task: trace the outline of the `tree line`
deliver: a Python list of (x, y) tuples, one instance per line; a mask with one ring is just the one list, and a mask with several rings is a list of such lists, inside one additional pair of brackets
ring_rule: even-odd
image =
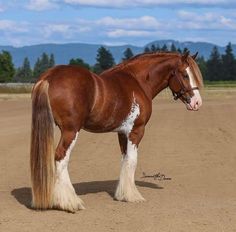
[(49, 56), (48, 54), (44, 53), (36, 61), (33, 70), (31, 67), (29, 59), (25, 56), (22, 66), (18, 68), (15, 68), (13, 63), (11, 54), (7, 51), (2, 51), (2, 53), (0, 53), (0, 81), (1, 83), (12, 82), (22, 82), (20, 83), (29, 82), (35, 82), (40, 75), (49, 68), (55, 66), (55, 61), (53, 53)]
[[(53, 54), (47, 55), (49, 54), (44, 53), (39, 57), (32, 68), (29, 60), (26, 56), (21, 67), (15, 68), (13, 63), (11, 54), (7, 51), (2, 51), (0, 54), (0, 82), (35, 82), (40, 75), (49, 68), (55, 66), (55, 59)], [(223, 81), (236, 80), (236, 59), (233, 53), (231, 42), (227, 44), (225, 51), (221, 56), (216, 45), (212, 50), (209, 59), (205, 60), (203, 56), (199, 57), (197, 61), (204, 78), (204, 80), (213, 81)], [(80, 58), (73, 58), (69, 60), (68, 64), (72, 65), (76, 65), (84, 67), (98, 74), (109, 68), (113, 67), (116, 63), (114, 58), (112, 54), (108, 49), (101, 45), (97, 52), (96, 61), (95, 65), (91, 66), (82, 59)], [(183, 54), (189, 50), (185, 47), (182, 51), (180, 48), (176, 48), (174, 44), (171, 45), (169, 49), (165, 44), (161, 47), (153, 44), (144, 48), (144, 53), (155, 52), (175, 52)], [(128, 60), (134, 56), (134, 54), (131, 48), (128, 48), (124, 51), (122, 61)]]

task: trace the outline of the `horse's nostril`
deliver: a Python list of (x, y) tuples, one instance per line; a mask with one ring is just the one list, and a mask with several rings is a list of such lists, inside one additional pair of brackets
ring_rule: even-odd
[(189, 105), (191, 102), (191, 98), (190, 97), (186, 97), (186, 101)]

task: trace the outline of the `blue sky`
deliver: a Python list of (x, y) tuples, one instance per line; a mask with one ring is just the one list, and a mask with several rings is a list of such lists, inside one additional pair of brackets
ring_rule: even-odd
[(230, 41), (236, 45), (236, 0), (159, 0), (62, 0), (0, 0), (0, 45), (6, 45), (21, 46), (45, 43), (65, 43), (76, 42), (111, 45), (129, 44), (142, 46), (151, 41), (163, 39), (170, 39), (182, 41), (196, 41), (209, 42), (221, 45), (225, 45)]

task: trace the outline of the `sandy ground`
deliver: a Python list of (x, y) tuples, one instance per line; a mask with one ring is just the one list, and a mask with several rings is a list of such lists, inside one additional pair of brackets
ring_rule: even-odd
[[(75, 231), (97, 232), (114, 231), (132, 231), (139, 232), (152, 231), (197, 232), (212, 231), (231, 232), (236, 230), (236, 91), (218, 91), (204, 92), (204, 105), (199, 112), (188, 112), (180, 102), (175, 102), (164, 94), (153, 101), (153, 114), (139, 149), (139, 161), (136, 175), (137, 185), (140, 191), (147, 201), (139, 204), (113, 201), (113, 196), (119, 173), (120, 154), (116, 133), (100, 134), (92, 134), (83, 131), (73, 152), (70, 164), (70, 175), (77, 192), (86, 203), (86, 210), (80, 211), (74, 214), (53, 210), (38, 212), (29, 208), (31, 199), (29, 175), (29, 151), (30, 129), (30, 100), (28, 95), (0, 95), (0, 231), (5, 232), (19, 231), (23, 232), (46, 231), (66, 232)], [(172, 180), (155, 180), (151, 178), (141, 178), (143, 172), (150, 175), (160, 172)]]

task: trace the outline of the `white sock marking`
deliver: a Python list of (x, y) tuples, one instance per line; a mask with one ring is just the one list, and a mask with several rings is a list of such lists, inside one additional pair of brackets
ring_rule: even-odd
[(77, 196), (70, 180), (69, 174), (68, 171), (68, 165), (71, 152), (76, 142), (78, 136), (78, 132), (77, 132), (75, 137), (71, 144), (66, 152), (66, 156), (62, 160), (58, 161), (56, 161), (56, 178), (54, 192), (53, 199), (53, 203), (55, 207), (74, 212), (75, 211), (79, 209), (84, 209), (82, 200)]

